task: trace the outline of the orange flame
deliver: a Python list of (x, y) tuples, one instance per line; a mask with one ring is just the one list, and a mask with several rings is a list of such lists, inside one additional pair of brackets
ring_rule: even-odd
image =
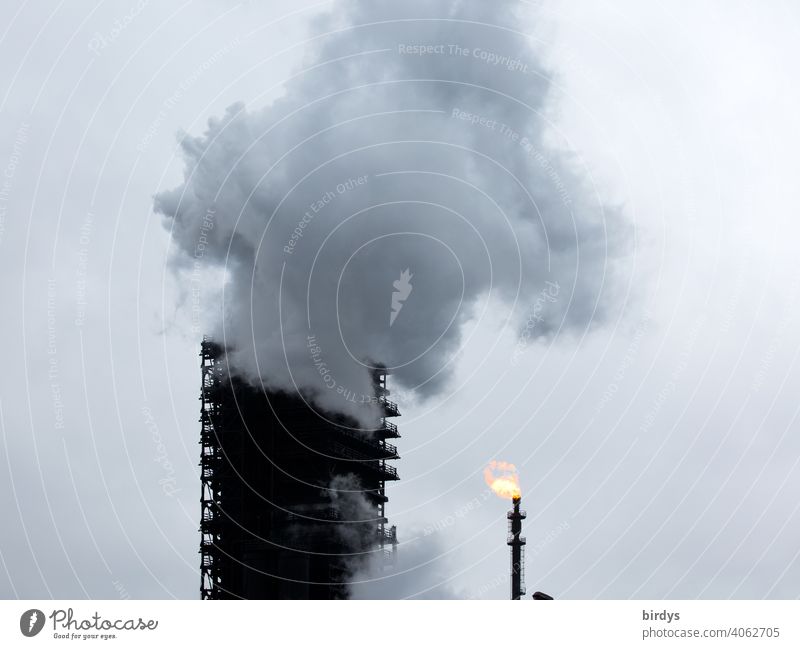
[(484, 475), (487, 485), (491, 488), (494, 493), (503, 498), (513, 499), (521, 497), (521, 491), (519, 483), (519, 477), (515, 466), (509, 463), (500, 461), (492, 460), (484, 471)]

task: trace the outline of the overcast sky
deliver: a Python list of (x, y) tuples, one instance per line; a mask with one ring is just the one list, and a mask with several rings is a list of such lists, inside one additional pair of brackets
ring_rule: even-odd
[[(514, 25), (528, 40), (549, 86), (536, 123), (551, 152), (585, 182), (582, 191), (625, 225), (604, 263), (583, 272), (614, 272), (596, 318), (591, 311), (539, 339), (509, 325), (504, 300), (490, 300), (464, 323), (449, 382), (423, 400), (410, 388), (393, 393), (401, 408), (400, 481), (389, 486), (388, 516), (398, 527), (405, 575), (392, 581), (362, 585), (361, 596), (508, 598), (505, 502), (487, 493), (482, 470), (491, 458), (518, 466), (524, 496), (528, 591), (542, 590), (560, 598), (793, 598), (800, 595), (800, 470), (797, 267), (797, 123), (800, 10), (794, 3), (699, 2), (680, 7), (651, 1), (516, 3)], [(0, 297), (5, 370), (0, 376), (0, 507), (5, 523), (0, 541), (0, 595), (7, 598), (195, 598), (199, 595), (198, 546), (198, 322), (185, 281), (175, 270), (176, 245), (153, 198), (184, 183), (185, 162), (178, 133), (199, 138), (236, 103), (261, 116), (293, 86), (290, 81), (329, 40), (317, 16), (340, 11), (336, 3), (202, 1), (167, 7), (143, 0), (88, 9), (38, 2), (9, 5), (0, 37)], [(536, 287), (515, 306), (518, 320), (538, 308)], [(518, 74), (519, 97), (529, 96), (530, 75)], [(413, 317), (413, 292), (404, 308)]]

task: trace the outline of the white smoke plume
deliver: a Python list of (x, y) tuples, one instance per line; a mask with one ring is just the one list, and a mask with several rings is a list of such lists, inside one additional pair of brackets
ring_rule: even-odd
[(348, 552), (354, 555), (349, 559), (353, 570), (357, 569), (361, 562), (367, 560), (369, 551), (373, 549), (377, 542), (377, 508), (371, 504), (362, 490), (362, 485), (356, 476), (352, 474), (346, 474), (333, 477), (330, 483), (329, 492), (332, 507), (338, 512), (341, 524), (333, 524), (333, 531), (346, 548)]
[(399, 543), (395, 565), (387, 565), (381, 556), (373, 555), (370, 560), (362, 563), (352, 577), (349, 586), (349, 594), (351, 599), (381, 600), (410, 599), (463, 599), (467, 595), (452, 585), (452, 576), (457, 572), (454, 565), (457, 561), (441, 539), (434, 537), (421, 538), (421, 532), (412, 529), (405, 533), (411, 541)]
[[(582, 327), (602, 315), (609, 300), (610, 267), (627, 245), (627, 231), (615, 210), (605, 209), (565, 155), (547, 146), (550, 79), (526, 32), (531, 26), (516, 11), (526, 5), (511, 1), (346, 0), (314, 23), (314, 39), (303, 68), (287, 83), (285, 95), (264, 109), (249, 112), (242, 103), (230, 107), (224, 116), (210, 120), (205, 134), (181, 140), (187, 168), (182, 185), (157, 195), (155, 205), (177, 244), (176, 265), (182, 277), (201, 256), (203, 265), (226, 269), (224, 291), (207, 327), (229, 350), (234, 370), (265, 389), (304, 392), (323, 410), (354, 414), (366, 427), (372, 424), (370, 364), (383, 363), (394, 371), (393, 381), (425, 398), (446, 387), (464, 324), (488, 298), (502, 302), (519, 328), (546, 281), (559, 287), (559, 298), (543, 311), (533, 336), (545, 336), (559, 328)], [(398, 304), (394, 284), (405, 271), (414, 279)]]

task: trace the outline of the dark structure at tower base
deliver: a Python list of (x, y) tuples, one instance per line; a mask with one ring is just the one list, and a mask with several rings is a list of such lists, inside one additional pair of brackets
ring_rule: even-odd
[(354, 572), (367, 565), (375, 566), (392, 560), (397, 545), (396, 531), (385, 518), (385, 482), (398, 480), (397, 470), (386, 462), (398, 458), (396, 447), (387, 440), (400, 437), (389, 418), (399, 416), (396, 405), (387, 399), (386, 370), (374, 370), (375, 397), (383, 414), (378, 429), (365, 433), (354, 429), (355, 422), (316, 411), (302, 396), (259, 391), (228, 372), (223, 348), (207, 339), (202, 343), (201, 447), (201, 598), (206, 599), (335, 599), (348, 597), (348, 582)]

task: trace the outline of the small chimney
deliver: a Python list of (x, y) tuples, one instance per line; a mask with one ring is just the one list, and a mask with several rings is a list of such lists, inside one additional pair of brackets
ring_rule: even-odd
[(511, 600), (520, 600), (525, 593), (524, 574), (524, 547), (526, 543), (525, 537), (520, 536), (522, 528), (522, 520), (526, 518), (526, 512), (520, 509), (521, 497), (517, 496), (512, 499), (513, 509), (506, 514), (509, 521), (509, 532), (507, 543), (511, 548)]

